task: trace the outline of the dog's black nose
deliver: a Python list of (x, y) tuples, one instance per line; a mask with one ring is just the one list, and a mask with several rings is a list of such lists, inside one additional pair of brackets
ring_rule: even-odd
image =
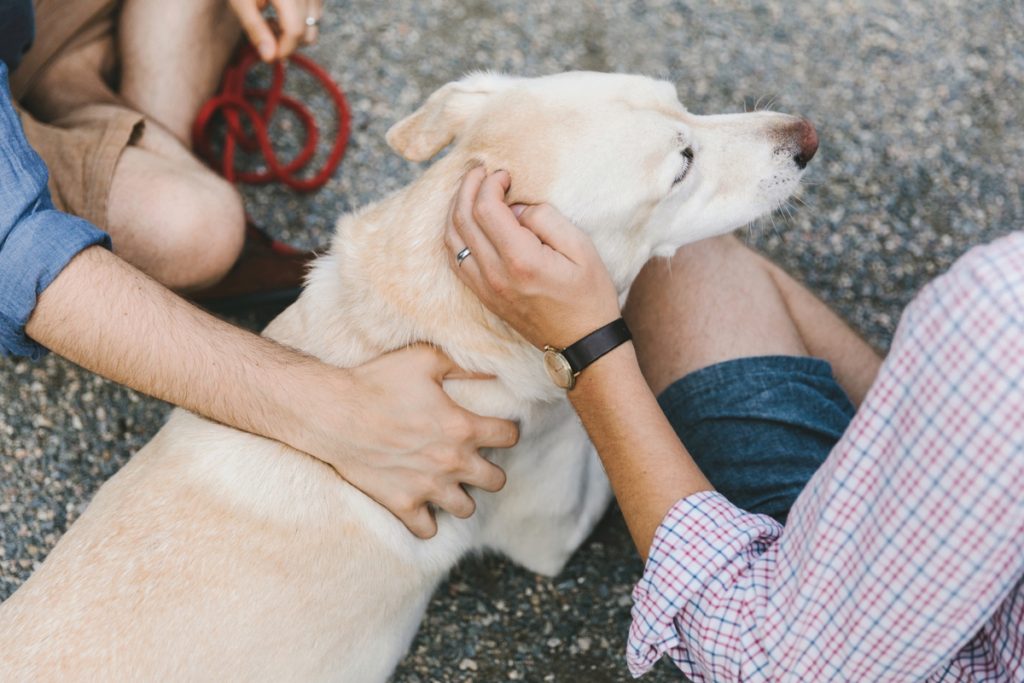
[(813, 158), (818, 148), (819, 140), (815, 129), (813, 125), (809, 120), (801, 118), (797, 123), (793, 124), (791, 131), (798, 144), (799, 150), (794, 156), (794, 161), (800, 169), (804, 169), (809, 161)]

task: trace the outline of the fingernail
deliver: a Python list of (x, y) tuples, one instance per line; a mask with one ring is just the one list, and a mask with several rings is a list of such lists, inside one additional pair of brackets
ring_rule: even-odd
[(264, 41), (259, 44), (258, 51), (262, 59), (268, 62), (273, 59), (275, 52), (275, 47), (273, 43), (269, 41)]
[(520, 217), (522, 213), (527, 209), (527, 205), (523, 204), (514, 204), (510, 207), (516, 217)]

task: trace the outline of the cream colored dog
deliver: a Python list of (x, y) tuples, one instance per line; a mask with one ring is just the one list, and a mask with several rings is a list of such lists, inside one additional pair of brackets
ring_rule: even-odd
[(52, 680), (382, 681), (408, 648), (432, 591), (459, 559), (475, 551), (498, 550), (532, 571), (555, 575), (590, 532), (611, 498), (602, 468), (564, 396), (544, 374), (540, 353), (482, 307), (450, 270), (443, 237), (449, 203), (464, 171), (475, 161), (512, 173), (510, 201), (554, 204), (591, 235), (622, 293), (651, 255), (669, 255), (683, 243), (731, 230), (778, 206), (797, 186), (814, 132), (806, 121), (771, 113), (704, 117), (686, 113), (670, 84), (636, 76), (568, 72), (536, 80), (481, 74), (447, 85), (387, 134), (392, 147), (410, 160), (427, 160), (455, 139), (454, 147), (409, 187), (340, 220), (331, 253), (316, 263), (302, 297), (267, 328), (265, 335), (345, 367), (418, 340), (436, 344), (465, 369), (493, 374), (498, 380), (450, 383), (453, 397), (474, 412), (520, 420), (521, 440), (514, 449), (490, 454), (507, 472), (509, 482), (499, 494), (475, 493), (479, 509), (468, 521), (441, 515), (437, 537), (425, 542), (412, 536), (392, 515), (343, 481), (327, 466), (295, 450), (176, 410), (155, 438), (106, 484), (38, 570), (0, 609), (0, 681)]

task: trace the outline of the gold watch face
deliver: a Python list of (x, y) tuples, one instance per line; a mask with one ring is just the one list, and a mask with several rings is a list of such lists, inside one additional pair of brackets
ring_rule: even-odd
[(572, 389), (575, 384), (575, 376), (569, 363), (558, 349), (551, 347), (545, 347), (544, 360), (545, 368), (549, 376), (556, 385), (567, 390)]

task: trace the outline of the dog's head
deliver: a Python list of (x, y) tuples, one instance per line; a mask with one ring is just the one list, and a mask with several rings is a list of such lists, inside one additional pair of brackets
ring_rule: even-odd
[(817, 135), (807, 120), (770, 112), (701, 117), (685, 111), (672, 84), (640, 76), (579, 72), (530, 79), (478, 73), (438, 89), (418, 111), (391, 127), (386, 140), (402, 156), (417, 161), (429, 159), (454, 140), (451, 156), (461, 162), (482, 161), (489, 170), (506, 169), (513, 177), (509, 201), (528, 203), (549, 202), (591, 235), (618, 285), (624, 290), (650, 255), (668, 256), (683, 244), (732, 230), (779, 206), (795, 191), (805, 166), (817, 149)]

